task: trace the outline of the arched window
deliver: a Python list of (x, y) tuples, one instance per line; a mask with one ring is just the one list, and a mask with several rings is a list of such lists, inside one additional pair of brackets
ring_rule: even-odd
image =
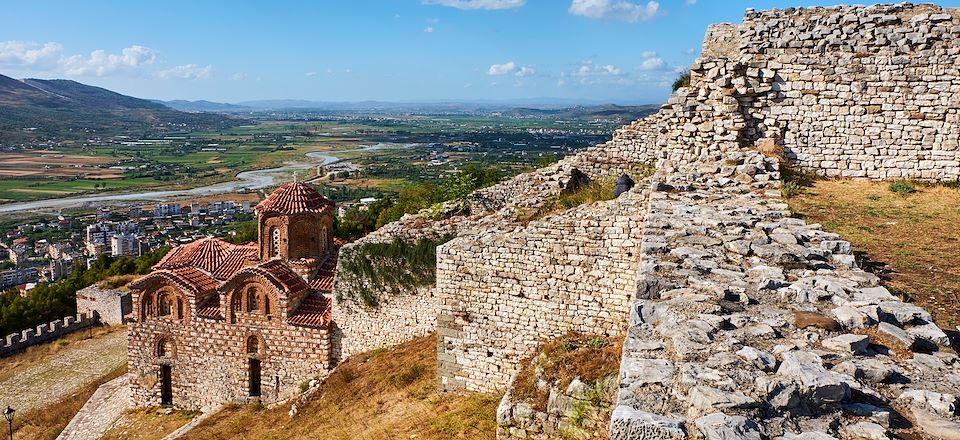
[(259, 347), (260, 345), (258, 337), (254, 335), (252, 335), (247, 338), (246, 345), (246, 350), (247, 354), (255, 356), (259, 354)]
[(272, 257), (280, 257), (281, 241), (281, 234), (279, 228), (274, 228), (272, 232)]
[(256, 286), (251, 286), (246, 290), (247, 299), (247, 307), (246, 312), (255, 312), (259, 311), (259, 294), (258, 290)]
[(169, 295), (170, 294), (162, 293), (158, 295), (159, 316), (170, 316), (172, 313), (172, 301)]
[(157, 346), (157, 356), (161, 358), (172, 357), (174, 353), (174, 349), (173, 344), (171, 340), (167, 338), (163, 338), (158, 341)]
[(144, 317), (153, 316), (154, 310), (153, 295), (148, 293), (146, 296), (144, 303), (144, 309), (143, 313)]

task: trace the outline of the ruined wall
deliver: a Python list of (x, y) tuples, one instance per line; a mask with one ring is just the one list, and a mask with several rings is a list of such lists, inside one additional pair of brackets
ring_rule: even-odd
[(40, 325), (34, 328), (25, 329), (20, 332), (7, 335), (0, 343), (0, 357), (4, 357), (24, 349), (30, 346), (51, 340), (80, 329), (86, 328), (97, 323), (99, 321), (94, 317), (85, 313), (81, 313), (75, 316), (69, 316)]
[(440, 387), (447, 390), (461, 388), (483, 391), (503, 390), (521, 362), (545, 339), (560, 336), (569, 331), (609, 335), (620, 334), (625, 325), (629, 302), (636, 288), (636, 269), (646, 193), (643, 188), (636, 188), (617, 199), (584, 206), (531, 222), (525, 228), (517, 224), (512, 231), (483, 232), (473, 236), (461, 237), (438, 249), (436, 294), (442, 302), (437, 324)]
[[(187, 325), (171, 320), (159, 318), (130, 324), (128, 363), (131, 379), (131, 392), (134, 405), (138, 407), (159, 405), (161, 396), (160, 365), (170, 365), (172, 374), (173, 406), (180, 408), (193, 409), (210, 408), (226, 403), (242, 403), (248, 401), (249, 357), (246, 344), (249, 336), (258, 336), (260, 340), (258, 356), (261, 362), (261, 402), (270, 403), (299, 394), (301, 384), (315, 378), (323, 378), (328, 374), (330, 346), (329, 329), (295, 326), (273, 321), (266, 326), (263, 321), (238, 319), (237, 323), (229, 324), (222, 320), (194, 317)], [(168, 340), (167, 353), (162, 357), (158, 351), (161, 340)]]
[(960, 10), (927, 5), (898, 4), (867, 7), (796, 8), (759, 12), (748, 10), (741, 25), (713, 25), (706, 34), (701, 61), (693, 65), (692, 90), (712, 81), (707, 63), (721, 59), (742, 63), (749, 78), (766, 78), (760, 82), (731, 77), (723, 81), (745, 81), (737, 91), (752, 98), (739, 100), (748, 127), (741, 133), (744, 145), (761, 138), (771, 138), (784, 147), (788, 158), (823, 175), (880, 179), (909, 178), (936, 181), (960, 179), (960, 71), (957, 60), (960, 55)]
[(115, 289), (101, 289), (95, 286), (90, 286), (80, 290), (76, 293), (77, 305), (77, 311), (99, 319), (101, 323), (112, 325), (119, 325), (124, 323), (124, 316), (132, 311), (131, 293)]
[(799, 219), (791, 218), (779, 192), (776, 162), (754, 152), (733, 152), (717, 163), (705, 163), (657, 174), (645, 222), (638, 289), (623, 350), (618, 401), (611, 420), (611, 439), (656, 438), (789, 438), (801, 432), (816, 438), (884, 438), (925, 433), (933, 438), (954, 438), (960, 429), (955, 390), (960, 386), (960, 363), (947, 338), (924, 309), (900, 301), (879, 284), (879, 278), (858, 268), (849, 243)]
[(417, 337), (426, 335), (434, 331), (439, 310), (439, 302), (431, 287), (424, 287), (408, 294), (392, 296), (382, 299), (378, 308), (371, 308), (355, 301), (334, 301), (333, 306), (334, 326), (332, 330), (332, 353), (334, 365), (355, 354), (379, 348), (387, 347), (405, 342)]

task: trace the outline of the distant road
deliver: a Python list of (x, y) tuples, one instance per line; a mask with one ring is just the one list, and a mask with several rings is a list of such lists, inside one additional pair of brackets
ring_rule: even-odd
[(186, 190), (165, 190), (130, 193), (107, 193), (94, 195), (47, 199), (33, 201), (4, 204), (0, 205), (0, 214), (27, 212), (54, 212), (67, 208), (92, 207), (108, 205), (112, 202), (137, 201), (149, 201), (160, 202), (186, 196), (203, 196), (237, 192), (243, 190), (255, 190), (273, 186), (280, 182), (292, 180), (294, 172), (332, 163), (340, 160), (335, 154), (394, 148), (406, 148), (417, 144), (398, 144), (381, 143), (356, 149), (331, 152), (310, 152), (305, 155), (311, 162), (303, 163), (292, 163), (276, 168), (247, 171), (237, 174), (236, 180)]

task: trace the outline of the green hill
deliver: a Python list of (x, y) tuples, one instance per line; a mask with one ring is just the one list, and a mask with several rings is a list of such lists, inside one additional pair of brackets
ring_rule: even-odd
[(14, 79), (0, 74), (0, 142), (19, 142), (34, 139), (84, 139), (96, 136), (108, 136), (119, 135), (138, 136), (197, 130), (210, 130), (238, 125), (241, 120), (216, 114), (188, 113), (177, 111), (159, 103), (127, 96), (104, 89), (68, 80)]

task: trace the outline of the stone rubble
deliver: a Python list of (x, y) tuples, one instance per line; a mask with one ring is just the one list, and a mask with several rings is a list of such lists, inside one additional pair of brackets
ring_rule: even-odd
[[(643, 248), (640, 267), (642, 281), (656, 289), (638, 289), (624, 346), (618, 406), (611, 421), (611, 439), (637, 438), (635, 432), (659, 432), (655, 420), (670, 419), (677, 423), (686, 438), (882, 438), (914, 431), (935, 438), (947, 427), (960, 428), (956, 392), (960, 387), (960, 361), (925, 310), (899, 300), (878, 284), (880, 279), (856, 267), (849, 244), (816, 226), (791, 217), (778, 193), (778, 163), (757, 153), (727, 153), (719, 163), (739, 167), (751, 164), (753, 183), (741, 183), (702, 172), (709, 164), (672, 169), (667, 164), (654, 178), (642, 240), (659, 244)], [(672, 434), (650, 434), (644, 438), (671, 438)], [(743, 240), (744, 246), (725, 246)], [(770, 179), (755, 179), (765, 173)]]

